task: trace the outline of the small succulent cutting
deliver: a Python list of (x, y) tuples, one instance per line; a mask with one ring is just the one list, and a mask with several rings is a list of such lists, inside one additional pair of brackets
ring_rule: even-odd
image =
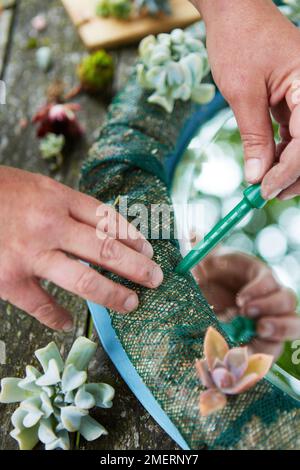
[(63, 159), (62, 151), (64, 147), (65, 143), (65, 137), (62, 135), (57, 135), (52, 133), (48, 133), (43, 139), (41, 139), (39, 148), (40, 148), (41, 155), (43, 159), (53, 161), (50, 169), (55, 170), (62, 165)]
[(87, 56), (82, 60), (78, 67), (78, 76), (83, 90), (93, 93), (98, 93), (104, 91), (111, 84), (114, 74), (114, 65), (112, 57), (107, 53), (103, 50), (100, 50)]
[(265, 354), (255, 354), (249, 355), (246, 347), (239, 347), (230, 349), (227, 343), (221, 334), (212, 327), (209, 327), (206, 333), (204, 344), (204, 351), (205, 359), (197, 360), (196, 365), (197, 374), (202, 384), (202, 385), (208, 389), (200, 394), (200, 400), (199, 404), (201, 416), (205, 417), (224, 408), (227, 402), (227, 396), (239, 394), (244, 392), (252, 387), (268, 373), (273, 361), (273, 356)]
[(80, 106), (76, 103), (48, 103), (40, 108), (32, 119), (33, 123), (38, 124), (37, 136), (41, 138), (45, 137), (49, 132), (58, 135), (63, 135), (67, 141), (68, 139), (73, 140), (81, 136), (84, 131), (77, 118), (76, 113), (80, 110)]
[(186, 101), (191, 100), (197, 103), (202, 104), (208, 103), (214, 98), (215, 92), (215, 85), (208, 83), (201, 83), (205, 76), (209, 73), (210, 69), (206, 48), (200, 39), (194, 37), (192, 33), (184, 31), (180, 29), (175, 29), (169, 34), (160, 34), (156, 37), (152, 35), (145, 38), (140, 44), (139, 50), (140, 62), (137, 66), (137, 71), (139, 84), (147, 90), (153, 90), (153, 93), (148, 97), (148, 102), (162, 106), (170, 114), (173, 110), (176, 100)]
[(96, 12), (98, 16), (107, 17), (115, 17), (121, 19), (128, 19), (132, 12), (132, 0), (100, 0), (97, 6)]
[(42, 373), (33, 366), (26, 366), (26, 378), (2, 378), (1, 383), (0, 403), (21, 403), (12, 416), (13, 430), (10, 434), (18, 443), (21, 450), (32, 450), (40, 440), (45, 445), (46, 450), (53, 450), (59, 448), (66, 450), (70, 449), (69, 432), (79, 432), (86, 440), (91, 441), (107, 434), (106, 429), (88, 414), (93, 407), (110, 408), (114, 397), (114, 390), (110, 385), (103, 383), (87, 383), (87, 369), (96, 349), (96, 344), (84, 337), (80, 337), (74, 343), (65, 362), (64, 362), (54, 341), (44, 348), (37, 350), (35, 354), (43, 369)]

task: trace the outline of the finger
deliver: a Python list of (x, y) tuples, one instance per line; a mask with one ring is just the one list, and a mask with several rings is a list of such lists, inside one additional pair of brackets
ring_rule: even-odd
[(262, 269), (265, 270), (263, 263), (243, 253), (237, 252), (233, 253), (221, 254), (216, 253), (207, 257), (197, 266), (198, 270), (197, 275), (200, 278), (205, 278), (207, 283), (218, 283), (236, 291), (238, 289), (246, 283), (250, 282), (253, 278), (257, 276)]
[(128, 246), (150, 258), (153, 258), (153, 249), (151, 245), (141, 233), (112, 207), (104, 204), (95, 199), (80, 192), (72, 191), (72, 196), (70, 199), (70, 215), (76, 220), (97, 228), (97, 230), (106, 233), (112, 237), (117, 239)]
[(131, 311), (138, 307), (138, 297), (134, 292), (121, 285), (117, 284), (101, 275), (94, 270), (77, 261), (71, 259), (61, 252), (51, 252), (43, 256), (35, 266), (36, 275), (42, 278), (51, 281), (57, 285), (85, 299), (105, 306), (122, 313)]
[(15, 287), (8, 296), (7, 300), (19, 308), (25, 311), (36, 319), (41, 323), (50, 328), (56, 330), (61, 330), (68, 332), (72, 330), (73, 326), (73, 321), (70, 313), (56, 303), (53, 297), (48, 294), (39, 284), (36, 280), (31, 279), (22, 282)]
[(248, 316), (252, 318), (256, 318), (260, 316), (287, 315), (293, 313), (295, 310), (297, 305), (297, 301), (295, 293), (291, 289), (283, 288), (267, 296), (263, 297), (257, 298), (251, 301), (244, 306), (244, 313)]
[(61, 249), (78, 257), (87, 261), (94, 263), (127, 279), (150, 288), (155, 288), (159, 286), (163, 279), (163, 274), (161, 268), (153, 261), (116, 240), (103, 233), (99, 240), (94, 229), (88, 226), (76, 222), (70, 221), (68, 229), (63, 237), (61, 245)]
[[(283, 191), (293, 185), (297, 181), (300, 176), (300, 161), (299, 157), (300, 147), (300, 139), (293, 138), (282, 153), (278, 164), (277, 164), (267, 173), (262, 182), (262, 196), (266, 199), (272, 199), (279, 195)], [(300, 118), (299, 120), (299, 127), (300, 125)]]
[(246, 97), (237, 97), (237, 101), (233, 100), (230, 103), (235, 114), (243, 143), (244, 148), (245, 168), (245, 176), (247, 181), (252, 184), (260, 182), (264, 176), (273, 164), (275, 153), (275, 147), (273, 129), (270, 114), (267, 94), (264, 88), (264, 93), (260, 96), (256, 96), (250, 95)]
[(300, 195), (300, 179), (299, 179), (287, 189), (281, 192), (278, 197), (280, 200), (284, 201), (292, 199)]
[(241, 289), (237, 296), (237, 305), (241, 308), (245, 308), (245, 306), (249, 304), (256, 299), (269, 295), (275, 292), (279, 289), (279, 285), (272, 272), (272, 271), (264, 267), (262, 267), (260, 272), (257, 273), (252, 280)]
[(282, 153), (278, 164), (273, 167), (266, 175), (262, 183), (262, 194), (265, 199), (271, 199), (279, 195), (283, 191), (288, 188), (296, 182), (300, 176), (300, 162), (299, 158), (300, 144), (300, 104), (295, 102), (294, 103), (292, 89), (290, 88), (287, 93), (286, 100), (291, 113), (289, 124), (289, 133), (291, 137), (291, 140)]
[(272, 341), (290, 341), (295, 340), (300, 338), (300, 318), (296, 315), (290, 315), (292, 316), (272, 317), (265, 317), (258, 320), (257, 325), (257, 333), (259, 337), (265, 340)]
[(275, 361), (281, 355), (283, 348), (283, 343), (281, 342), (276, 342), (266, 341), (256, 337), (251, 342), (248, 346), (248, 352), (251, 354), (257, 353), (261, 353), (268, 354), (274, 356)]

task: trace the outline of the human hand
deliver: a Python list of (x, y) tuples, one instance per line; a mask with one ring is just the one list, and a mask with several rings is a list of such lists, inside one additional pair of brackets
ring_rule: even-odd
[[(136, 293), (104, 277), (91, 268), (79, 262), (76, 258), (96, 264), (123, 277), (150, 288), (158, 287), (163, 279), (163, 274), (159, 266), (152, 261), (153, 251), (149, 242), (131, 225), (115, 212), (113, 208), (105, 205), (93, 198), (73, 190), (49, 178), (16, 169), (0, 166), (0, 297), (25, 311), (50, 328), (67, 331), (72, 330), (72, 317), (66, 310), (56, 304), (55, 300), (40, 286), (40, 279), (46, 279), (67, 290), (84, 298), (123, 313), (132, 311), (139, 305)], [(117, 235), (128, 233), (128, 239), (116, 239), (109, 233), (108, 216), (117, 219)]]
[[(202, 13), (207, 29), (207, 47), (214, 78), (220, 90), (231, 106), (237, 119), (244, 146), (245, 162), (245, 175), (248, 182), (252, 184), (262, 182), (262, 194), (264, 198), (270, 199), (278, 195), (282, 200), (300, 195), (300, 31), (288, 20), (280, 12), (271, 0), (193, 0), (192, 2)], [(270, 112), (279, 124), (281, 141), (275, 148)]]
[(195, 269), (193, 273), (207, 301), (212, 305), (215, 312), (222, 321), (227, 321), (238, 315), (246, 316), (257, 321), (257, 336), (250, 345), (255, 352), (264, 352), (278, 357), (282, 349), (283, 341), (300, 339), (300, 317), (295, 312), (297, 302), (295, 294), (289, 289), (280, 285), (268, 267), (257, 258), (238, 252), (226, 254), (214, 253), (204, 259)]

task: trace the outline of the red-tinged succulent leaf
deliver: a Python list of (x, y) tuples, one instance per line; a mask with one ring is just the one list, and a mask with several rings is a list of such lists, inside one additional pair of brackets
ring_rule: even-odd
[(240, 379), (246, 371), (248, 366), (248, 353), (246, 347), (241, 347), (237, 348), (232, 348), (226, 355), (224, 359), (224, 364), (228, 371), (233, 374), (236, 380)]
[(207, 361), (210, 372), (213, 368), (216, 360), (218, 359), (222, 361), (229, 350), (229, 346), (221, 334), (217, 330), (212, 327), (209, 327), (206, 333), (204, 343), (204, 354)]
[(226, 394), (229, 395), (233, 395), (240, 394), (251, 388), (260, 380), (259, 376), (255, 373), (251, 373), (247, 375), (244, 375), (233, 387), (226, 389), (221, 390)]
[(200, 360), (196, 360), (195, 365), (198, 377), (204, 387), (208, 388), (212, 388), (214, 385), (212, 380), (211, 375), (208, 369), (208, 366), (206, 360), (202, 359)]
[(206, 417), (222, 409), (226, 406), (227, 400), (226, 396), (216, 389), (211, 389), (201, 393), (200, 396), (199, 407), (201, 416)]
[(65, 139), (71, 141), (83, 135), (84, 131), (77, 118), (76, 113), (81, 107), (76, 103), (70, 103), (66, 104), (47, 104), (40, 109), (33, 118), (33, 123), (38, 123), (37, 136), (40, 138), (44, 137), (47, 133), (53, 133), (57, 135), (64, 135)]
[(227, 369), (223, 368), (218, 368), (212, 371), (212, 376), (215, 386), (220, 390), (222, 390), (234, 387), (234, 386), (236, 382), (235, 378)]
[(48, 116), (49, 110), (51, 109), (51, 105), (49, 104), (42, 106), (34, 116), (33, 115), (32, 122), (34, 123), (38, 122), (44, 119)]
[(245, 376), (246, 375), (254, 373), (258, 375), (258, 380), (260, 380), (267, 374), (271, 367), (274, 359), (275, 358), (271, 355), (259, 353), (258, 353), (250, 356), (248, 360), (248, 366), (245, 372)]

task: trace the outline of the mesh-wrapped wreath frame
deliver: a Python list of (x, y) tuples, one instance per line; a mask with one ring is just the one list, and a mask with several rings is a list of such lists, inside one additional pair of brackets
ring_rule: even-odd
[[(300, 449), (300, 403), (273, 385), (267, 380), (263, 380), (247, 393), (230, 398), (226, 409), (204, 418), (199, 415), (199, 396), (202, 389), (196, 374), (195, 360), (203, 355), (203, 339), (209, 325), (221, 331), (218, 320), (190, 274), (181, 277), (173, 271), (181, 259), (178, 242), (174, 237), (168, 240), (159, 237), (151, 242), (154, 249), (154, 260), (161, 265), (164, 273), (164, 282), (158, 290), (150, 290), (136, 285), (113, 274), (103, 273), (108, 277), (136, 291), (140, 299), (140, 305), (135, 312), (125, 315), (103, 309), (101, 318), (96, 318), (97, 306), (91, 306), (104, 345), (123, 376), (142, 402), (160, 423), (183, 448), (198, 449)], [(178, 102), (170, 115), (157, 106), (147, 103), (148, 94), (141, 89), (134, 74), (122, 92), (116, 97), (110, 108), (106, 121), (82, 171), (81, 190), (108, 204), (113, 204), (120, 195), (128, 197), (128, 205), (139, 203), (148, 207), (152, 204), (172, 204), (169, 191), (173, 173), (183, 151), (200, 125), (215, 114), (225, 103), (219, 94), (212, 103), (200, 108), (189, 102)]]

